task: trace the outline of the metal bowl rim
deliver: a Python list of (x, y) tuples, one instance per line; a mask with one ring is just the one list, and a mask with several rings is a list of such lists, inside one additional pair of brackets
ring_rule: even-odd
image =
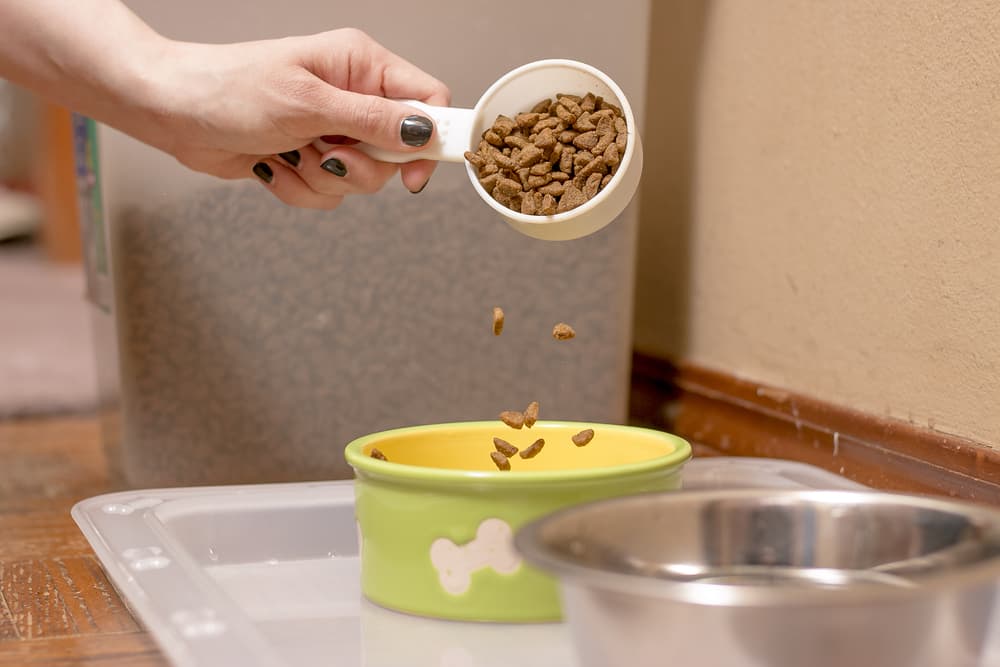
[(526, 524), (515, 534), (515, 546), (527, 562), (558, 577), (561, 582), (589, 588), (709, 606), (724, 606), (851, 605), (865, 603), (910, 600), (988, 583), (993, 585), (1000, 576), (1000, 557), (965, 565), (950, 571), (923, 575), (913, 587), (891, 587), (868, 583), (860, 583), (839, 589), (809, 588), (784, 588), (773, 586), (745, 585), (733, 586), (715, 583), (679, 582), (637, 574), (616, 572), (574, 562), (556, 553), (541, 540), (541, 533), (547, 525), (571, 516), (585, 514), (593, 508), (644, 503), (655, 501), (670, 506), (684, 498), (692, 502), (715, 500), (768, 500), (774, 502), (806, 502), (810, 504), (858, 504), (903, 505), (961, 515), (978, 525), (989, 525), (1000, 532), (1000, 510), (966, 502), (913, 494), (875, 491), (759, 489), (740, 489), (657, 492), (588, 502), (556, 511)]

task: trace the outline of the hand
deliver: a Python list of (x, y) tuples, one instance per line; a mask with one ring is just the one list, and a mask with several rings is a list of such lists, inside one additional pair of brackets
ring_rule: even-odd
[(445, 107), (451, 102), (448, 87), (354, 29), (343, 29), (310, 36), (227, 45), (213, 45), (166, 42), (155, 70), (145, 77), (153, 99), (137, 104), (148, 110), (149, 123), (130, 123), (133, 135), (168, 152), (189, 168), (226, 178), (257, 178), (282, 201), (299, 207), (334, 209), (347, 194), (377, 192), (398, 169), (405, 187), (419, 193), (430, 177), (436, 163), (421, 160), (398, 166), (377, 161), (350, 146), (350, 139), (322, 154), (310, 145), (314, 138), (331, 135), (350, 138), (397, 151), (415, 151), (431, 137), (432, 122), (414, 108), (385, 98), (410, 98)]
[(327, 134), (348, 137), (395, 151), (416, 151), (433, 133), (432, 123), (414, 109), (386, 98), (412, 98), (434, 105), (449, 105), (450, 93), (442, 83), (382, 47), (362, 32), (348, 28), (310, 36), (226, 45), (191, 44), (168, 40), (154, 31), (119, 0), (0, 0), (0, 26), (5, 26), (0, 44), (0, 75), (167, 152), (191, 168), (226, 178), (256, 177), (286, 203), (315, 208), (335, 208), (346, 194), (377, 191), (399, 169), (405, 187), (417, 193), (430, 177), (435, 164), (422, 160), (398, 167), (373, 160), (345, 144), (319, 155), (310, 142)]

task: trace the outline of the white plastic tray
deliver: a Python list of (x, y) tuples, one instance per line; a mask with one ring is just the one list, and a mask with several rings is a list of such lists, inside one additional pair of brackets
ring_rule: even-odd
[[(352, 482), (339, 482), (147, 490), (109, 494), (82, 501), (73, 508), (73, 516), (130, 609), (144, 623), (173, 664), (182, 667), (297, 667), (313, 665), (343, 667), (573, 667), (577, 664), (566, 628), (561, 624), (515, 625), (460, 623), (419, 618), (384, 610), (361, 599)], [(685, 489), (754, 486), (785, 488), (865, 488), (813, 466), (778, 460), (719, 458), (691, 461), (684, 470)]]

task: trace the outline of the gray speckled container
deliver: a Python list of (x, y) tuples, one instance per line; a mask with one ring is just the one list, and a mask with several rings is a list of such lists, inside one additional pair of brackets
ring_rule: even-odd
[[(444, 168), (420, 196), (392, 187), (374, 197), (353, 197), (334, 212), (308, 212), (285, 207), (255, 184), (216, 185), (175, 204), (150, 210), (126, 209), (113, 227), (123, 440), (115, 455), (129, 485), (215, 484), (350, 477), (342, 447), (358, 435), (404, 425), (493, 418), (503, 409), (522, 409), (532, 400), (540, 401), (542, 418), (620, 422), (624, 418), (629, 354), (634, 217), (627, 213), (599, 234), (572, 242), (541, 242), (517, 234), (478, 199), (460, 170)], [(557, 320), (571, 323), (579, 334), (572, 341), (556, 342), (550, 332)], [(503, 306), (507, 322), (502, 336), (492, 335), (492, 306)]]

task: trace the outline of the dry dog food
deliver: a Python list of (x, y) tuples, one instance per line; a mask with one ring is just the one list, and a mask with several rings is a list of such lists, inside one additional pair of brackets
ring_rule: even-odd
[(524, 415), (522, 412), (512, 411), (502, 411), (499, 416), (500, 420), (504, 422), (509, 427), (520, 430), (524, 424)]
[(591, 199), (608, 184), (618, 168), (627, 145), (627, 126), (620, 108), (589, 92), (584, 96), (557, 94), (555, 100), (543, 99), (529, 111), (516, 114), (515, 118), (499, 115), (491, 128), (485, 131), (475, 152), (465, 152), (465, 159), (476, 168), (480, 182), (496, 201), (513, 210), (528, 215), (552, 215), (571, 210)]
[(531, 428), (536, 423), (539, 412), (539, 403), (536, 401), (532, 401), (523, 413), (524, 419), (524, 427)]
[(376, 448), (372, 448), (370, 454), (371, 458), (372, 458), (384, 461), (388, 461), (388, 458), (380, 450)]
[(498, 437), (494, 437), (493, 442), (497, 451), (508, 458), (512, 457), (519, 452), (517, 447), (506, 441)]
[(519, 454), (522, 459), (529, 459), (535, 457), (542, 449), (545, 443), (544, 439), (539, 438), (530, 446), (522, 450)]
[(574, 338), (576, 334), (574, 329), (570, 325), (560, 322), (555, 325), (552, 332), (552, 336), (557, 340), (568, 340)]
[[(493, 441), (496, 451), (490, 453), (491, 458), (498, 469), (506, 471), (511, 469), (509, 459), (517, 455), (524, 459), (532, 459), (540, 453), (545, 444), (544, 438), (538, 438), (531, 445), (520, 450), (516, 446), (501, 438), (494, 436)], [(540, 406), (537, 401), (532, 401), (523, 412), (508, 410), (500, 413), (499, 418), (508, 426), (514, 429), (532, 428), (538, 420)], [(556, 340), (568, 340), (575, 337), (575, 330), (568, 324), (561, 322), (554, 326), (552, 334)], [(578, 447), (586, 446), (594, 437), (594, 430), (586, 429), (572, 436), (573, 443)], [(503, 311), (498, 307), (494, 307), (494, 334), (498, 335), (503, 325)]]
[(504, 471), (509, 471), (511, 468), (508, 458), (498, 451), (491, 452), (491, 458), (498, 469)]

